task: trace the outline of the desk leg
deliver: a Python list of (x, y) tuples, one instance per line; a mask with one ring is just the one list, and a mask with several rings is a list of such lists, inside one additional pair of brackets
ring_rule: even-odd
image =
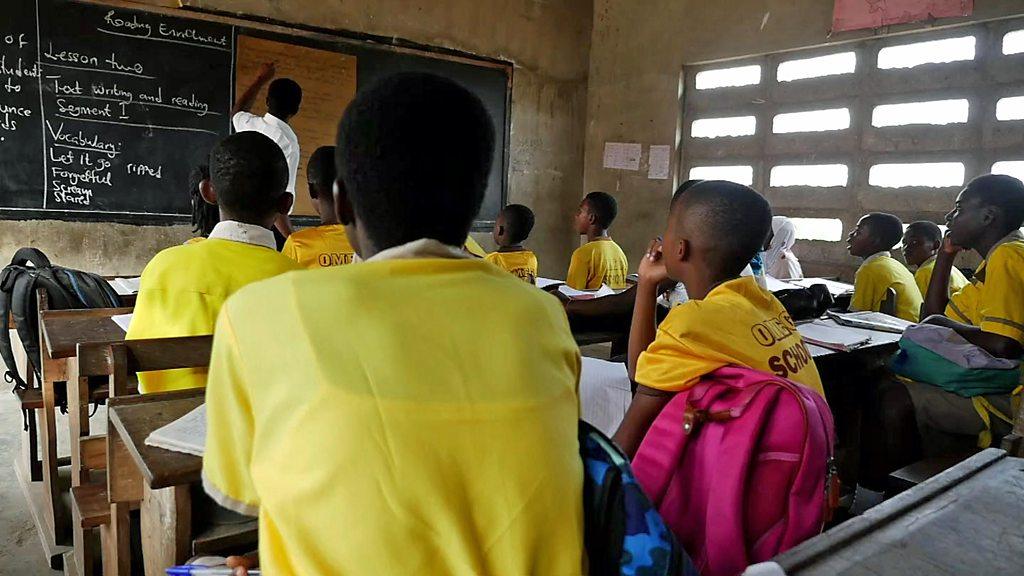
[(167, 567), (184, 563), (191, 556), (191, 505), (190, 486), (186, 484), (155, 490), (145, 486), (141, 508), (141, 530), (145, 571), (146, 576), (163, 576)]
[(81, 443), (82, 438), (89, 435), (90, 425), (88, 412), (89, 408), (89, 393), (88, 378), (79, 378), (76, 359), (72, 358), (67, 361), (67, 385), (69, 428), (72, 474), (71, 478), (72, 486), (78, 486), (89, 482), (89, 472), (83, 468), (82, 462)]
[(59, 493), (57, 467), (56, 399), (55, 395), (54, 382), (64, 380), (66, 362), (62, 359), (54, 360), (43, 358), (41, 383), (43, 399), (41, 438), (43, 487), (46, 519), (51, 535), (51, 539), (56, 540), (62, 532), (67, 519), (59, 502)]
[(110, 505), (111, 513), (110, 523), (101, 527), (100, 531), (104, 576), (131, 576), (130, 509), (130, 504), (122, 502), (115, 502)]
[(39, 448), (38, 417), (37, 410), (31, 410), (27, 415), (27, 430), (23, 430), (22, 437), (23, 458), (27, 464), (27, 468), (32, 482), (38, 482), (42, 480), (42, 463), (39, 456)]

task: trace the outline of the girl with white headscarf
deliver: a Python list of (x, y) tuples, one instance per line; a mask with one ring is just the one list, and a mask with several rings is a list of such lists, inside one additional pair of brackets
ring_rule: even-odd
[(772, 220), (772, 237), (764, 259), (765, 270), (768, 275), (780, 279), (798, 279), (803, 278), (802, 270), (799, 262), (792, 250), (796, 240), (796, 233), (795, 226), (790, 219), (782, 216), (774, 216)]

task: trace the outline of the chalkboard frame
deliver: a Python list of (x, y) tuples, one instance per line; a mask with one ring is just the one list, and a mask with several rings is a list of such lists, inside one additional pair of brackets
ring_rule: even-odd
[[(73, 0), (79, 3), (131, 10), (181, 18), (207, 21), (233, 26), (233, 53), (237, 43), (238, 34), (246, 34), (316, 48), (358, 55), (364, 53), (378, 51), (452, 62), (501, 71), (506, 76), (504, 109), (505, 115), (501, 123), (503, 131), (503, 145), (500, 155), (501, 165), (492, 169), (500, 169), (500, 207), (507, 203), (509, 181), (512, 92), (514, 64), (507, 60), (479, 55), (455, 49), (429, 45), (395, 37), (389, 37), (342, 29), (335, 29), (290, 22), (256, 15), (239, 14), (187, 5), (176, 8), (146, 5), (124, 0)], [(167, 225), (188, 224), (189, 215), (130, 214), (44, 210), (7, 210), (0, 207), (0, 220), (57, 220), (79, 222), (109, 222), (142, 225)], [(474, 222), (472, 230), (476, 232), (489, 231), (493, 226), (495, 218), (481, 218)], [(319, 223), (316, 217), (300, 216), (292, 219), (300, 227)], [(235, 78), (232, 78), (231, 100), (235, 99), (234, 86)]]

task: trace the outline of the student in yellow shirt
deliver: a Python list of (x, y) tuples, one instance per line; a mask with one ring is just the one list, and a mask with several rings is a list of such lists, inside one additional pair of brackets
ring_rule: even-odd
[(607, 233), (617, 214), (617, 201), (610, 195), (603, 192), (591, 192), (582, 201), (575, 216), (574, 225), (577, 233), (586, 236), (587, 242), (572, 254), (566, 281), (567, 286), (579, 290), (597, 290), (604, 284), (614, 289), (625, 289), (628, 272), (628, 262), (624, 253)]
[(873, 213), (863, 216), (846, 240), (850, 254), (865, 259), (855, 275), (854, 291), (849, 309), (863, 311), (879, 311), (890, 287), (896, 292), (896, 317), (917, 323), (922, 303), (922, 296), (911, 273), (903, 264), (892, 258), (889, 252), (899, 241), (903, 233), (901, 220), (894, 215), (882, 213)]
[[(938, 225), (929, 221), (918, 221), (910, 224), (903, 235), (902, 250), (907, 265), (917, 267), (914, 277), (923, 299), (927, 292), (929, 283), (935, 265), (937, 254), (942, 244), (942, 232)], [(968, 280), (955, 266), (951, 271), (949, 286), (950, 295), (954, 294), (969, 284)]]
[[(361, 92), (346, 110), (338, 132), (336, 205), (362, 264), (286, 275), (243, 289), (225, 305), (218, 322), (206, 399), (208, 430), (203, 473), (205, 490), (224, 506), (259, 517), (259, 550), (263, 573), (277, 576), (327, 574), (563, 575), (583, 572), (582, 466), (577, 441), (579, 353), (558, 300), (481, 260), (468, 257), (460, 250), (483, 199), (494, 146), (494, 126), (479, 98), (449, 79), (427, 74), (408, 73), (392, 76)], [(285, 341), (288, 353), (267, 353)], [(491, 345), (478, 346), (484, 333)]]
[[(173, 247), (160, 252), (148, 263), (142, 274), (134, 313), (126, 339), (140, 339), (212, 334), (218, 312), (226, 299), (244, 285), (295, 269), (296, 265), (276, 251), (271, 227), (279, 214), (287, 214), (292, 198), (285, 191), (288, 175), (283, 153), (272, 140), (256, 132), (243, 132), (225, 138), (212, 150), (210, 158), (210, 180), (204, 181), (202, 193), (205, 200), (220, 207), (220, 220), (205, 241)], [(206, 369), (182, 369), (138, 374), (142, 393), (161, 392), (205, 386)]]
[[(740, 277), (741, 272), (762, 246), (771, 226), (771, 210), (766, 200), (754, 190), (738, 184), (721, 181), (704, 181), (679, 190), (673, 197), (664, 242), (654, 241), (641, 262), (629, 340), (628, 371), (639, 387), (614, 440), (632, 458), (650, 426), (675, 392), (687, 389), (705, 375), (727, 365), (745, 366), (787, 378), (824, 394), (816, 366), (792, 319), (775, 296), (758, 285), (753, 277)], [(659, 285), (667, 278), (683, 282), (690, 300), (671, 309), (664, 321), (656, 327), (655, 314)]]
[(294, 232), (285, 241), (282, 253), (296, 262), (303, 268), (319, 268), (349, 264), (353, 262), (354, 252), (344, 227), (340, 222), (336, 214), (332, 189), (336, 174), (334, 164), (335, 146), (323, 146), (314, 151), (308, 162), (306, 172), (309, 192), (316, 210), (321, 220), (321, 225)]
[[(1024, 223), (1024, 183), (1010, 176), (989, 174), (973, 179), (957, 197), (954, 208), (946, 217), (949, 231), (937, 256), (923, 310), (924, 322), (948, 327), (968, 341), (998, 358), (1019, 360), (1024, 352), (1024, 239), (1019, 230)], [(1010, 431), (1014, 411), (1011, 392), (966, 398), (925, 383), (893, 381), (882, 387), (869, 414), (877, 415), (878, 421), (864, 425), (866, 432), (875, 431), (878, 436), (862, 439), (862, 444), (879, 452), (862, 459), (871, 467), (861, 473), (874, 489), (883, 490), (887, 474), (921, 457), (978, 447), (979, 434), (988, 431), (992, 445), (998, 446), (999, 439)], [(947, 289), (956, 255), (963, 250), (972, 250), (984, 258), (971, 284), (951, 296)]]
[(534, 213), (528, 207), (518, 204), (512, 204), (505, 207), (498, 216), (492, 234), (498, 250), (488, 255), (485, 260), (513, 274), (519, 278), (531, 284), (535, 283), (538, 272), (538, 262), (536, 256), (532, 251), (525, 249), (522, 245), (528, 237), (534, 226), (535, 218)]

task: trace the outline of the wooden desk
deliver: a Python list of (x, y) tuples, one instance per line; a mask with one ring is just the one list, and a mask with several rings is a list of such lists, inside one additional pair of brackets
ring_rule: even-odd
[[(158, 398), (142, 396), (126, 404), (117, 403), (108, 410), (110, 428), (108, 432), (110, 467), (108, 471), (108, 482), (132, 486), (142, 482), (140, 517), (143, 547), (144, 572), (147, 576), (163, 575), (165, 567), (186, 562), (191, 554), (192, 529), (190, 484), (201, 480), (202, 458), (144, 445), (146, 437), (155, 430), (174, 421), (204, 402), (204, 390), (191, 390), (162, 395)], [(108, 490), (112, 505), (122, 504), (118, 489), (112, 483)], [(123, 549), (126, 543), (121, 543), (122, 550), (106, 557), (118, 558), (120, 564), (128, 553)], [(117, 463), (118, 456), (128, 454), (135, 467)]]
[[(43, 399), (43, 407), (40, 414), (42, 477), (41, 512), (33, 511), (44, 549), (51, 566), (59, 568), (61, 564), (60, 556), (67, 549), (57, 543), (68, 541), (69, 515), (60, 502), (60, 488), (58, 484), (58, 467), (55, 382), (68, 381), (68, 359), (75, 355), (77, 343), (90, 342), (110, 342), (123, 340), (125, 332), (110, 319), (110, 316), (132, 312), (132, 308), (109, 308), (77, 310), (43, 310), (40, 321), (41, 377), (40, 386)], [(71, 430), (72, 453), (78, 454), (78, 440), (83, 429), (88, 434), (88, 406), (78, 403), (77, 380), (69, 386), (69, 422)], [(26, 485), (25, 492), (36, 492), (36, 488)]]
[(1003, 450), (988, 449), (933, 478), (887, 501), (865, 513), (778, 556), (774, 561), (790, 576), (892, 576), (910, 574), (926, 574), (930, 576), (1017, 574), (1024, 572), (1024, 539), (1021, 526), (1024, 515), (1024, 459), (1008, 457)]

